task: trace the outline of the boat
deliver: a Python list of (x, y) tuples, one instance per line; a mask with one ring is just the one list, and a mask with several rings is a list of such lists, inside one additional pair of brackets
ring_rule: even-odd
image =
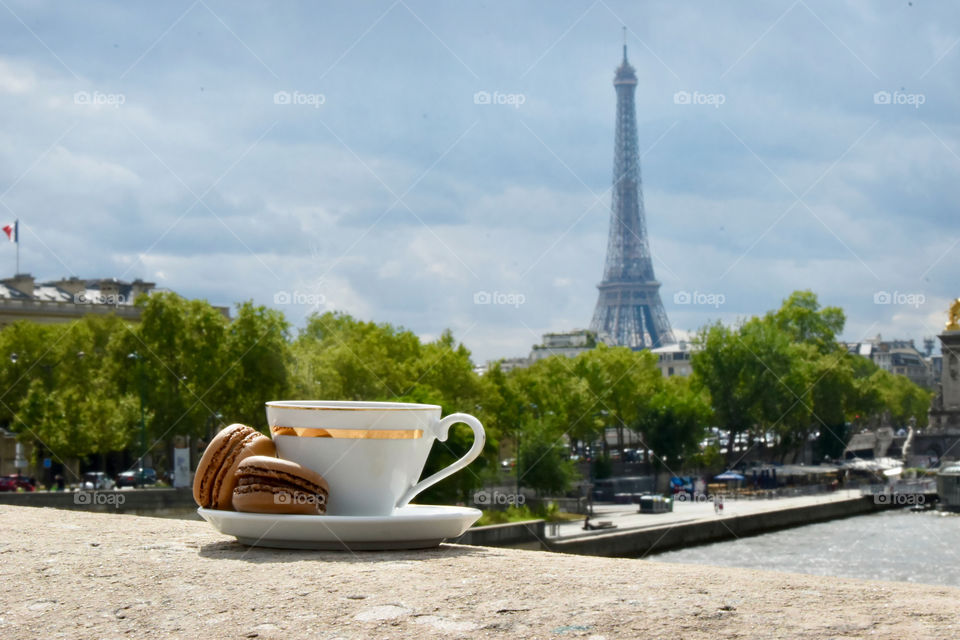
[(954, 463), (941, 469), (937, 475), (937, 490), (939, 501), (939, 509), (946, 511), (960, 512), (960, 463)]

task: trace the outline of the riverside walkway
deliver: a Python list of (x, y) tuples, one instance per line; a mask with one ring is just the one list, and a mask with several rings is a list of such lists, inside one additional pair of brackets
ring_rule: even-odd
[[(617, 530), (640, 529), (666, 526), (697, 521), (714, 521), (718, 519), (736, 517), (860, 498), (862, 494), (858, 488), (805, 496), (760, 499), (736, 498), (732, 495), (725, 496), (722, 514), (715, 513), (712, 501), (675, 501), (672, 512), (653, 514), (640, 514), (636, 504), (596, 504), (590, 522), (595, 525), (602, 521), (609, 521), (617, 526)], [(547, 535), (551, 538), (567, 538), (610, 533), (610, 530), (583, 531), (583, 519), (547, 526)]]
[(681, 547), (743, 537), (790, 527), (874, 512), (904, 506), (894, 502), (855, 491), (841, 491), (814, 495), (771, 499), (725, 499), (722, 513), (715, 513), (713, 502), (690, 502), (676, 501), (674, 512), (658, 514), (638, 514), (634, 505), (605, 505), (596, 509), (590, 524), (597, 526), (606, 522), (617, 527), (584, 531), (582, 520), (548, 527), (538, 542), (540, 547), (555, 552), (614, 557), (644, 557), (650, 554)]
[(11, 587), (0, 591), (0, 636), (6, 640), (45, 638), (345, 638), (638, 638), (943, 638), (960, 637), (960, 588), (844, 579), (762, 571), (554, 554), (513, 549), (443, 545), (435, 550), (349, 553), (263, 549), (242, 546), (203, 522), (0, 505), (0, 580)]

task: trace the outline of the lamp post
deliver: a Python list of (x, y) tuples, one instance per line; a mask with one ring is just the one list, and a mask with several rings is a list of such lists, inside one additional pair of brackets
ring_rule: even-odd
[(128, 354), (128, 358), (136, 362), (138, 373), (138, 385), (140, 405), (140, 454), (138, 462), (138, 468), (135, 486), (143, 486), (143, 474), (144, 470), (143, 461), (146, 446), (145, 429), (144, 394), (144, 381), (143, 376), (142, 357), (136, 352)]

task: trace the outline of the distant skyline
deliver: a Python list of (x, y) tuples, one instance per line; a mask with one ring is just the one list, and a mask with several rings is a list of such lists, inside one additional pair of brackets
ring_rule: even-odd
[[(44, 281), (64, 276), (137, 278), (221, 305), (249, 299), (283, 310), (296, 326), (313, 310), (339, 309), (364, 319), (401, 325), (430, 340), (449, 327), (477, 360), (526, 355), (544, 332), (588, 327), (607, 248), (616, 102), (611, 78), (622, 57), (622, 25), (638, 80), (636, 100), (648, 232), (663, 301), (678, 339), (715, 319), (730, 322), (777, 307), (794, 289), (812, 289), (823, 304), (843, 306), (848, 318), (843, 339), (922, 338), (942, 331), (951, 299), (960, 296), (960, 86), (960, 6), (918, 0), (863, 3), (803, 0), (728, 4), (666, 2), (524, 2), (491, 6), (428, 2), (252, 4), (202, 0), (140, 5), (116, 2), (42, 4), (4, 0), (0, 13), (0, 222), (20, 221), (21, 269)], [(0, 273), (14, 273), (13, 244), (0, 246)]]

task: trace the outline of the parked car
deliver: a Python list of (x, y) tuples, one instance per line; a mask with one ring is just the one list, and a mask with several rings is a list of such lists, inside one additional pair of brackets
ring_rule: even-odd
[(115, 482), (110, 476), (103, 472), (88, 472), (84, 474), (83, 479), (82, 488), (86, 490), (112, 490), (115, 486)]
[(14, 474), (16, 475), (0, 476), (0, 491), (15, 491), (22, 490), (26, 492), (31, 492), (35, 491), (35, 486), (33, 480), (25, 476)]
[(693, 478), (688, 476), (680, 477), (675, 476), (670, 479), (673, 494), (675, 498), (679, 494), (683, 495), (682, 499), (691, 498), (694, 496), (694, 483)]
[(154, 469), (150, 468), (142, 468), (122, 472), (118, 475), (116, 485), (118, 487), (156, 484), (157, 480), (157, 475)]

